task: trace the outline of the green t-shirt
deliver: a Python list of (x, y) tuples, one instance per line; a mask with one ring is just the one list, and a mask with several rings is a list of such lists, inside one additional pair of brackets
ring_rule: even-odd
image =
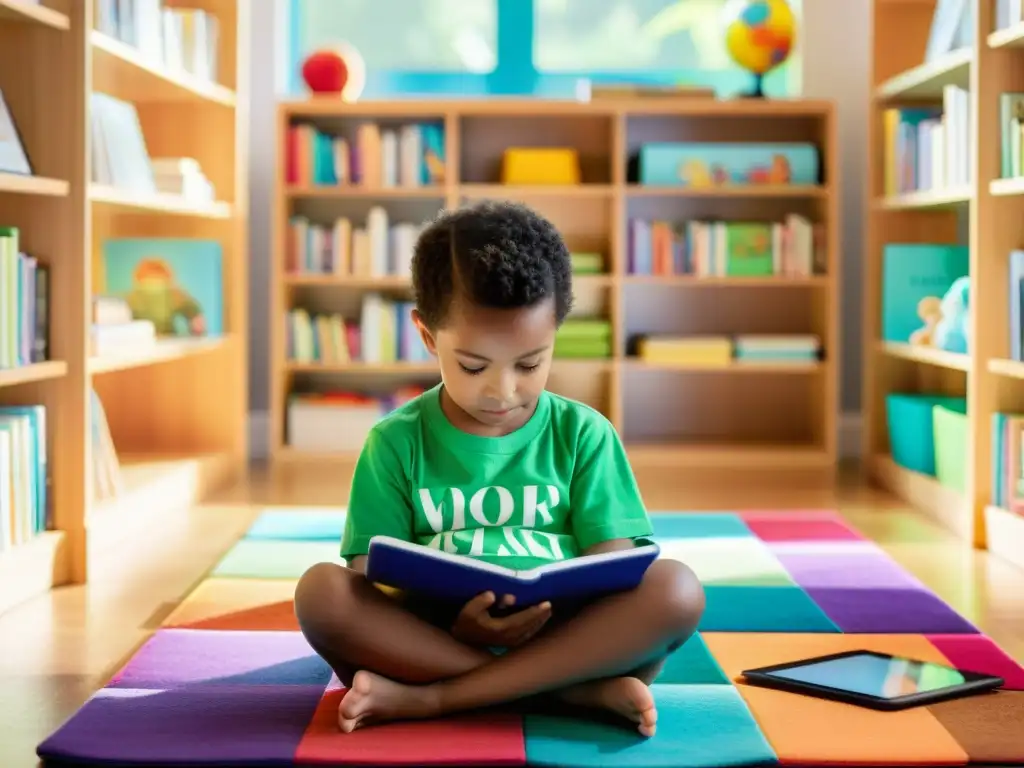
[(439, 385), (384, 417), (371, 431), (358, 460), (352, 484), (340, 556), (347, 559), (366, 554), (373, 535), (385, 535), (516, 569), (524, 569), (577, 556), (592, 545), (612, 539), (650, 537), (652, 528), (620, 439), (606, 418), (587, 405), (544, 391), (530, 420), (516, 432), (502, 437), (473, 436), (454, 427), (441, 410)]

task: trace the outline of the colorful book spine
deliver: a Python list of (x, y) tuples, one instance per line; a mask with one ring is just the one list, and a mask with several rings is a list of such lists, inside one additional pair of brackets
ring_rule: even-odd
[(804, 277), (826, 273), (827, 251), (824, 227), (796, 214), (790, 214), (783, 222), (708, 221), (698, 220), (678, 222), (632, 218), (628, 221), (627, 250), (628, 274), (655, 276), (685, 275), (699, 277)]
[(47, 415), (45, 407), (41, 405), (0, 407), (0, 553), (25, 543), (48, 528), (50, 521), (50, 509), (48, 493), (48, 478)]
[(358, 321), (349, 320), (336, 313), (312, 313), (303, 308), (292, 309), (287, 315), (287, 356), (293, 362), (309, 364), (343, 364), (358, 362), (379, 364), (397, 362), (425, 363), (432, 359), (411, 317), (413, 302), (388, 300), (376, 294), (369, 294), (364, 299)]
[(289, 274), (325, 274), (340, 277), (357, 277), (410, 276), (413, 251), (417, 240), (425, 224), (391, 223), (387, 212), (382, 206), (375, 206), (369, 210), (365, 223), (357, 224), (347, 217), (339, 217), (330, 225), (319, 224), (302, 215), (293, 216), (290, 220), (285, 255), (286, 260), (285, 269)]
[(1024, 414), (1013, 414), (997, 412), (992, 414), (992, 427), (991, 440), (992, 452), (991, 497), (994, 505), (1018, 514), (1024, 514), (1024, 452), (1021, 447), (1024, 436)]
[(396, 128), (365, 121), (346, 133), (328, 133), (315, 125), (304, 123), (289, 126), (285, 150), (287, 183), (294, 186), (343, 186), (352, 185), (375, 188), (438, 186), (444, 184), (445, 142), (443, 125), (433, 123), (411, 124)]
[(12, 368), (48, 360), (49, 275), (47, 266), (19, 249), (19, 229), (12, 227), (0, 227), (0, 368)]

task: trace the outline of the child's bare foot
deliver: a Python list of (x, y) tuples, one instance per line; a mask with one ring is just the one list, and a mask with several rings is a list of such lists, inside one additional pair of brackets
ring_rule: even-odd
[(439, 708), (433, 686), (412, 686), (399, 683), (366, 671), (360, 671), (355, 674), (351, 686), (343, 697), (339, 707), (338, 720), (340, 729), (348, 734), (361, 726), (383, 721), (432, 717)]
[(635, 677), (617, 677), (580, 684), (566, 689), (559, 694), (561, 699), (571, 704), (608, 710), (638, 724), (638, 730), (644, 737), (652, 737), (656, 732), (657, 712), (653, 696), (647, 684)]

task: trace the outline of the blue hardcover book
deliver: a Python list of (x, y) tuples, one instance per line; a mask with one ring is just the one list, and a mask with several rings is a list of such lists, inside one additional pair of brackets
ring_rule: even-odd
[(499, 599), (505, 595), (514, 595), (516, 607), (526, 607), (546, 601), (586, 599), (634, 588), (639, 585), (647, 569), (661, 553), (657, 544), (648, 544), (631, 549), (558, 561), (525, 571), (518, 571), (385, 536), (375, 536), (370, 542), (366, 576), (371, 582), (462, 604), (487, 591), (493, 592)]
[(1010, 253), (1009, 298), (1010, 328), (1010, 358), (1017, 361), (1024, 361), (1024, 334), (1022, 334), (1022, 306), (1024, 306), (1024, 250), (1015, 250)]
[(969, 249), (962, 244), (891, 243), (885, 245), (883, 251), (882, 298), (882, 340), (890, 342), (910, 343), (915, 332), (927, 327), (928, 321), (922, 314), (922, 300), (928, 298), (939, 302), (955, 281), (969, 273)]

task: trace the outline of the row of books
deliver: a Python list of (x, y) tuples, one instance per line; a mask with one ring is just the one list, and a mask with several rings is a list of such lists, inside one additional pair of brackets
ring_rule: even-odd
[(1000, 93), (1000, 177), (1005, 178), (1016, 178), (1024, 176), (1024, 152), (1021, 147), (1024, 143), (1024, 93), (1018, 92)]
[(328, 453), (341, 452), (356, 453), (361, 450), (370, 431), (381, 418), (409, 400), (423, 393), (423, 387), (406, 386), (386, 395), (374, 394), (345, 390), (309, 393), (295, 392), (288, 397), (286, 420), (286, 441), (288, 446), (297, 450)]
[(369, 294), (364, 297), (358, 322), (348, 320), (338, 313), (315, 313), (302, 308), (295, 308), (288, 311), (286, 335), (288, 359), (298, 363), (341, 364), (355, 361), (369, 363), (412, 362), (425, 362), (432, 359), (411, 317), (413, 303), (387, 299), (377, 294)]
[(181, 71), (206, 81), (214, 82), (218, 79), (220, 24), (217, 16), (205, 10), (182, 7), (168, 7), (160, 0), (96, 0), (94, 26), (100, 32), (136, 48), (143, 57), (159, 67), (174, 71)]
[(997, 412), (992, 414), (992, 428), (991, 432), (992, 448), (991, 498), (994, 505), (1018, 514), (1024, 514), (1024, 453), (1022, 453), (1022, 438), (1024, 438), (1024, 414)]
[(50, 515), (48, 476), (47, 411), (43, 405), (0, 406), (0, 552), (11, 549), (27, 542), (48, 528)]
[(735, 221), (705, 221), (697, 220), (677, 222), (631, 218), (628, 224), (627, 270), (632, 275), (691, 275), (701, 277), (756, 277), (775, 276), (798, 277), (824, 273), (827, 268), (827, 244), (823, 225), (813, 223), (801, 215), (791, 213), (781, 222)]
[(32, 256), (23, 252), (20, 243), (20, 230), (15, 227), (0, 227), (0, 368), (12, 368), (48, 360), (49, 312), (49, 267)]
[(1024, 250), (1017, 249), (1010, 252), (1008, 269), (1009, 297), (1010, 358), (1016, 361), (1024, 361)]
[(355, 185), (371, 188), (415, 187), (442, 185), (445, 180), (445, 138), (443, 125), (432, 123), (415, 123), (396, 127), (379, 125), (374, 122), (361, 122), (347, 133), (331, 134), (310, 123), (297, 123), (289, 126), (286, 138), (286, 182), (297, 187)]
[(381, 206), (375, 206), (369, 211), (364, 225), (357, 227), (349, 217), (338, 217), (330, 227), (313, 222), (306, 216), (296, 215), (289, 220), (289, 230), (286, 245), (286, 271), (292, 274), (325, 274), (339, 276), (379, 277), (391, 275), (406, 276), (411, 275), (411, 263), (416, 242), (425, 224), (405, 222), (391, 223), (388, 212)]
[(946, 189), (969, 184), (972, 172), (970, 154), (971, 139), (970, 120), (970, 94), (967, 89), (954, 85), (946, 85), (943, 90), (943, 107), (888, 108), (883, 115), (884, 191), (889, 196), (921, 191)]
[(660, 335), (640, 336), (635, 341), (635, 356), (643, 361), (665, 365), (723, 367), (738, 363), (803, 364), (812, 363), (821, 359), (820, 337), (807, 334), (764, 335), (760, 334), (745, 334), (736, 336), (722, 335), (680, 336)]
[(89, 97), (92, 123), (90, 136), (91, 180), (95, 183), (135, 193), (150, 195), (159, 193), (176, 195), (196, 205), (208, 204), (216, 200), (216, 190), (194, 157), (150, 157), (135, 104), (101, 93), (91, 93)]

